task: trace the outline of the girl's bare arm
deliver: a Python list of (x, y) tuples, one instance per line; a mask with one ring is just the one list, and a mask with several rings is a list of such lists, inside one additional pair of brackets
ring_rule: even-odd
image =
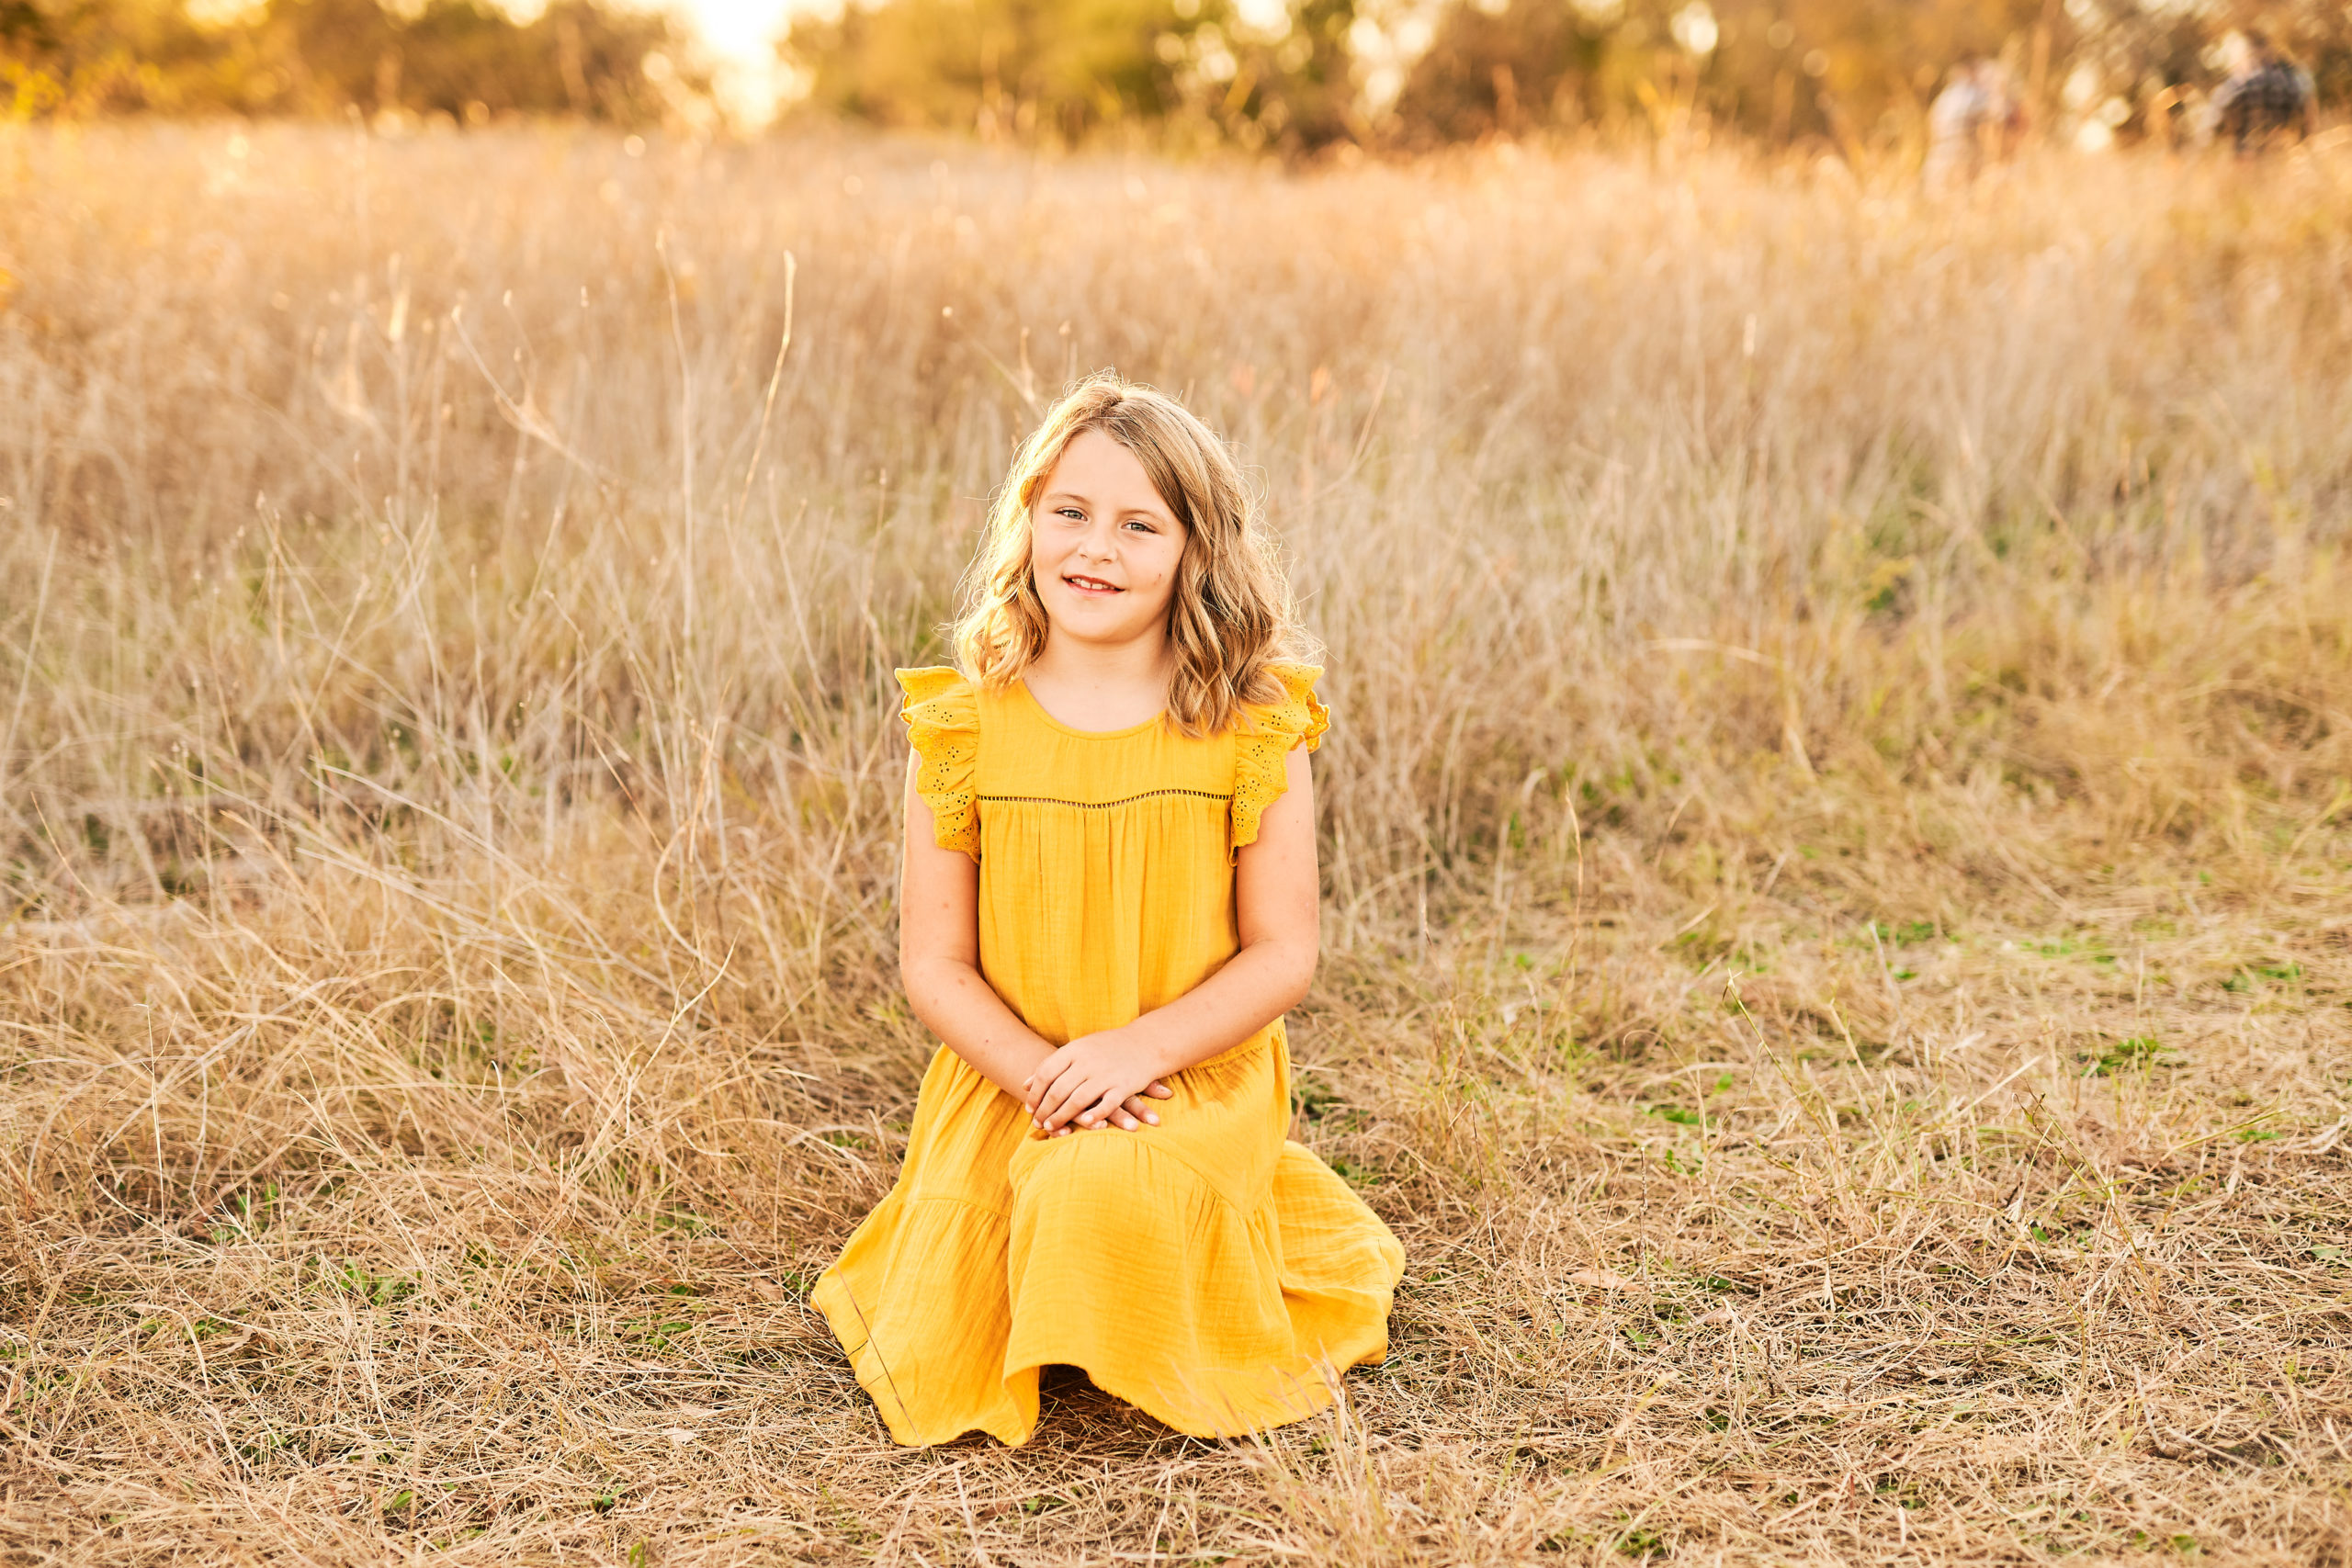
[(1217, 972), (1185, 995), (1123, 1027), (1074, 1040), (1035, 1064), (1021, 1091), (1034, 1119), (1050, 1133), (1067, 1125), (1099, 1126), (1142, 1084), (1173, 1074), (1241, 1043), (1303, 999), (1316, 967), (1319, 931), (1319, 881), (1317, 864), (1311, 773), (1306, 749), (1297, 746), (1287, 756), (1285, 793), (1263, 811), (1257, 840), (1238, 851), (1235, 874), (1239, 950)]
[[(978, 867), (969, 856), (937, 844), (932, 813), (915, 787), (920, 758), (910, 758), (904, 799), (905, 847), (900, 908), (900, 975), (914, 1014), (966, 1062), (1002, 1091), (1019, 1100), (1024, 1080), (1055, 1052), (1053, 1046), (1023, 1023), (979, 973), (978, 945)], [(1133, 1131), (1139, 1120), (1156, 1122), (1141, 1097), (1166, 1098), (1170, 1091), (1155, 1083), (1136, 1088), (1112, 1121)]]

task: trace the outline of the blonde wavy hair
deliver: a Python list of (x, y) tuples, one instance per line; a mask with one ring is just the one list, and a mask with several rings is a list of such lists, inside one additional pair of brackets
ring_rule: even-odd
[(1020, 676), (1046, 647), (1048, 621), (1035, 585), (1032, 547), (1035, 502), (1068, 444), (1083, 431), (1099, 430), (1136, 456), (1160, 498), (1187, 531), (1170, 613), (1169, 633), (1176, 657), (1166, 711), (1170, 724), (1189, 736), (1218, 733), (1243, 718), (1243, 704), (1279, 702), (1283, 690), (1268, 665), (1312, 656), (1312, 645), (1295, 621), (1293, 598), (1259, 502), (1222, 438), (1173, 399), (1105, 371), (1080, 381), (1055, 405), (1021, 447), (1005, 481), (992, 500), (980, 547), (964, 581), (953, 638), (966, 674), (991, 691), (1001, 691)]

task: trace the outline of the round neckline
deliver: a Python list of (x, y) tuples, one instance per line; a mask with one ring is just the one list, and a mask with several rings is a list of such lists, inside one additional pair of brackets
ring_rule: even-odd
[(1085, 730), (1069, 726), (1056, 718), (1028, 687), (1024, 679), (1016, 679), (1013, 683), (1036, 716), (1050, 728), (1063, 734), (1083, 739), (1114, 739), (1131, 737), (1163, 724), (1166, 717), (1165, 709), (1135, 725), (1110, 730)]

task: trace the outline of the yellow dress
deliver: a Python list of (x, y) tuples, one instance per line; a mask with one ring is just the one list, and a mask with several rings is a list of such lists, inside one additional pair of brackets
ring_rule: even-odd
[[(943, 1046), (924, 1076), (899, 1181), (861, 1224), (811, 1293), (899, 1443), (935, 1444), (976, 1429), (1019, 1445), (1036, 1425), (1040, 1368), (1071, 1363), (1104, 1390), (1191, 1436), (1233, 1436), (1304, 1417), (1331, 1402), (1327, 1371), (1381, 1359), (1403, 1249), (1381, 1221), (1313, 1153), (1289, 1141), (1289, 1061), (1279, 1019), (1238, 1046), (1172, 1077), (1157, 1127), (1091, 1130), (1055, 1139), (1033, 1133), (1023, 1107)], [(995, 991), (1038, 1033), (1053, 1043), (1124, 1024), (1187, 993), (1238, 951), (1232, 852), (1256, 839), (1261, 812), (1283, 791), (1287, 750), (1317, 744), (1328, 723), (1309, 667), (1280, 667), (1286, 700), (1250, 711), (1244, 729), (1193, 739), (1156, 720), (1116, 732), (1077, 732), (1054, 721), (1019, 682), (990, 694), (947, 668), (899, 671), (904, 712), (938, 842), (978, 858), (979, 966)]]

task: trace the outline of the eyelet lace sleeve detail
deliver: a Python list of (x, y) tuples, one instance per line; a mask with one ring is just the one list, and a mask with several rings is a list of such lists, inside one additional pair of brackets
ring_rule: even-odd
[(1315, 750), (1329, 724), (1328, 708), (1314, 694), (1313, 684), (1322, 672), (1321, 667), (1283, 663), (1268, 667), (1283, 687), (1284, 696), (1275, 704), (1248, 708), (1249, 725), (1238, 738), (1234, 792), (1231, 809), (1232, 842), (1236, 850), (1257, 840), (1262, 811), (1287, 790), (1287, 754), (1299, 744)]
[(969, 682), (953, 668), (932, 667), (895, 671), (904, 693), (901, 716), (908, 728), (910, 744), (920, 759), (915, 786), (933, 814), (935, 841), (943, 848), (959, 851), (978, 860), (981, 847), (973, 779), (980, 742), (977, 696)]

